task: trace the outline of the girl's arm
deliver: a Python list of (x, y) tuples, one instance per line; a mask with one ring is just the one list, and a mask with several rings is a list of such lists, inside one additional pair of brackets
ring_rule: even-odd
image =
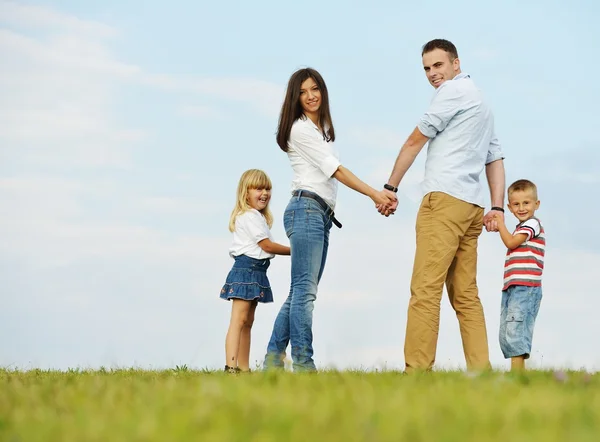
[(499, 232), (502, 240), (506, 247), (512, 250), (513, 249), (521, 245), (527, 239), (528, 235), (525, 233), (518, 233), (514, 235), (509, 232), (503, 220), (503, 217), (498, 214), (494, 214), (494, 219), (497, 223)]
[(267, 253), (270, 253), (278, 255), (290, 255), (290, 247), (274, 242), (267, 238), (266, 238), (258, 242), (259, 247)]

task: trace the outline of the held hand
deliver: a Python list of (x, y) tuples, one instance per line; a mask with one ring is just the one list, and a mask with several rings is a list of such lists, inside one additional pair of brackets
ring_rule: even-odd
[(387, 217), (389, 217), (389, 215), (394, 215), (397, 207), (398, 206), (398, 202), (397, 200), (394, 202), (389, 206), (377, 205), (376, 207), (379, 213)]
[(483, 221), (487, 231), (496, 232), (498, 231), (498, 226), (500, 223), (504, 223), (504, 213), (496, 210), (490, 210), (484, 217)]
[(386, 206), (390, 206), (393, 202), (397, 200), (397, 199), (394, 193), (385, 190), (381, 190), (374, 193), (372, 199), (375, 203), (377, 207), (381, 205)]
[(376, 207), (379, 213), (387, 217), (390, 215), (393, 215), (398, 205), (398, 200), (396, 194), (393, 192), (385, 189), (377, 193), (380, 195), (384, 195), (387, 200), (386, 202), (380, 202), (374, 198), (373, 199), (376, 203)]

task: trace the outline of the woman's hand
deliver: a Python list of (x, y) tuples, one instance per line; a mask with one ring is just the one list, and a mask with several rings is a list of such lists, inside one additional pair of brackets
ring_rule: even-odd
[(396, 194), (390, 191), (386, 190), (382, 190), (380, 191), (376, 191), (371, 198), (375, 202), (378, 212), (383, 215), (388, 216), (394, 213), (397, 207), (398, 203)]

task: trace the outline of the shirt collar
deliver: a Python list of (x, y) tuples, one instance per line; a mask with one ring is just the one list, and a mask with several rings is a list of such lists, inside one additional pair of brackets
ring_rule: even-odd
[(457, 80), (465, 78), (470, 78), (470, 75), (464, 72), (459, 73), (461, 74), (456, 75), (453, 79), (453, 80)]
[[(321, 132), (316, 124), (307, 116), (303, 113), (301, 116), (302, 119), (306, 121), (316, 130), (320, 133), (322, 133)], [(327, 125), (326, 124), (324, 129), (326, 133), (329, 129), (329, 126)]]

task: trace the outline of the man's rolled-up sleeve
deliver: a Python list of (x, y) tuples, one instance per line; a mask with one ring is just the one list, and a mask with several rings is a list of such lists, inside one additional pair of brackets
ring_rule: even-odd
[(488, 150), (486, 161), (486, 165), (498, 160), (504, 159), (504, 155), (500, 144), (494, 130)]
[(464, 96), (458, 88), (449, 81), (447, 81), (439, 87), (434, 98), (431, 103), (428, 110), (422, 117), (417, 126), (421, 133), (428, 138), (434, 138), (440, 132), (444, 130), (450, 121), (460, 110), (463, 106)]

